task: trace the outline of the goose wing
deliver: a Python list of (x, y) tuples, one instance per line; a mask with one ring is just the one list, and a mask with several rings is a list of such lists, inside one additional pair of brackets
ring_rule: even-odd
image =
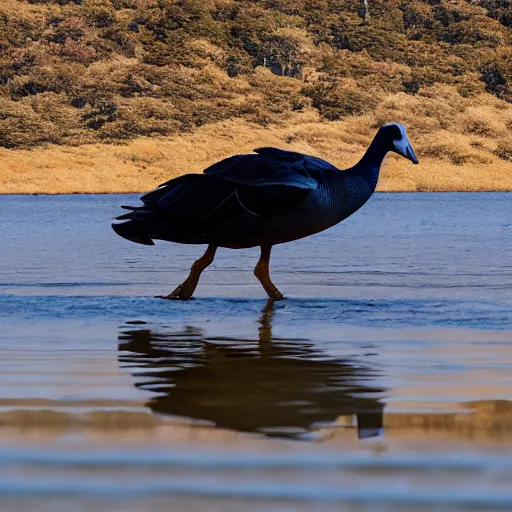
[(265, 217), (287, 209), (305, 199), (307, 195), (317, 188), (318, 182), (309, 173), (314, 170), (319, 170), (321, 166), (314, 164), (310, 157), (297, 153), (271, 148), (261, 148), (250, 154), (232, 156), (205, 169), (202, 175), (185, 175), (162, 184), (158, 189), (142, 197), (143, 202), (167, 221), (179, 221), (203, 229), (237, 215), (246, 214), (257, 217)]
[(278, 186), (293, 187), (308, 190), (314, 190), (317, 186), (317, 182), (310, 175), (306, 167), (305, 155), (298, 153), (280, 150), (275, 148), (258, 148), (251, 154), (235, 155), (225, 159), (205, 169), (204, 174), (214, 175), (224, 180), (240, 184), (260, 187)]

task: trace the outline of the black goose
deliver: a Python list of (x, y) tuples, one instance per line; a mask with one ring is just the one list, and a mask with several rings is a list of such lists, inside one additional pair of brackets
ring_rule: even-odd
[(395, 122), (381, 127), (361, 160), (352, 168), (341, 171), (323, 159), (274, 148), (260, 148), (249, 154), (235, 155), (206, 168), (203, 174), (187, 174), (169, 181), (142, 197), (143, 206), (122, 206), (130, 212), (117, 218), (128, 222), (113, 224), (113, 229), (121, 236), (133, 242), (150, 245), (157, 239), (186, 244), (207, 244), (208, 248), (202, 257), (193, 264), (188, 278), (165, 298), (174, 299), (187, 299), (193, 295), (202, 271), (211, 264), (218, 247), (237, 249), (261, 246), (261, 256), (253, 272), (269, 296), (278, 299), (283, 297), (270, 278), (269, 271), (270, 252), (273, 245), (292, 241), (324, 230), (347, 218), (365, 204), (376, 188), (381, 164), (387, 152), (393, 151), (418, 164), (417, 159), (407, 137), (405, 127)]

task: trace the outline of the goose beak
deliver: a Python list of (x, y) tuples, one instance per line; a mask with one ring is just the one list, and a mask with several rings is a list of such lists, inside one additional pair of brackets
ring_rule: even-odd
[(412, 146), (409, 143), (406, 149), (406, 154), (407, 152), (406, 158), (408, 158), (412, 163), (416, 165), (419, 164), (419, 161), (413, 150)]
[(418, 164), (419, 162), (409, 141), (405, 135), (401, 140), (395, 141), (393, 143), (393, 150), (398, 154), (408, 159), (414, 164)]

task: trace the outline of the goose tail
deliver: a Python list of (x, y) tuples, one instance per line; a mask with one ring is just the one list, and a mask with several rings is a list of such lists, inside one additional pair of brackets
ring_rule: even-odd
[(154, 212), (145, 208), (145, 206), (140, 207), (126, 206), (122, 206), (123, 208), (131, 211), (116, 218), (116, 220), (126, 222), (116, 222), (112, 223), (113, 230), (120, 236), (130, 241), (145, 245), (155, 245), (150, 235), (156, 219), (156, 216)]
[[(124, 209), (129, 211), (115, 219), (123, 222), (114, 222), (112, 225), (113, 230), (122, 237), (133, 242), (145, 245), (155, 245), (152, 239), (159, 239), (179, 242), (183, 243), (184, 238), (187, 238), (187, 231), (182, 229), (177, 222), (171, 224), (159, 215), (159, 204), (164, 197), (173, 192), (178, 192), (178, 197), (183, 184), (193, 184), (201, 180), (205, 176), (196, 174), (185, 174), (160, 185), (154, 190), (144, 195), (140, 198), (143, 203), (141, 206), (120, 206)], [(176, 196), (172, 196), (172, 200), (176, 202)]]

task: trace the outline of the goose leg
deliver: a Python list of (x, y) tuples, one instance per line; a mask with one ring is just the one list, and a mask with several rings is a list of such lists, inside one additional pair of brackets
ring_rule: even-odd
[(284, 297), (281, 293), (273, 283), (270, 277), (269, 270), (269, 266), (270, 254), (272, 246), (261, 246), (261, 253), (260, 258), (254, 270), (254, 274), (258, 279), (262, 285), (269, 297), (275, 299), (283, 299)]
[(202, 272), (213, 262), (217, 247), (218, 246), (209, 245), (203, 256), (194, 262), (191, 268), (189, 275), (185, 281), (181, 284), (169, 295), (160, 297), (161, 298), (176, 300), (182, 300), (189, 299), (193, 294), (198, 284)]

